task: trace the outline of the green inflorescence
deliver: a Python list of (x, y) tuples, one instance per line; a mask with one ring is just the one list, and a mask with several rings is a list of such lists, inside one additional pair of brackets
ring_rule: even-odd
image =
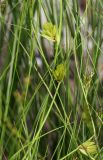
[(53, 72), (53, 74), (56, 81), (59, 82), (63, 80), (65, 76), (66, 73), (65, 66), (64, 64), (59, 64), (59, 66), (58, 64), (56, 68)]
[(57, 35), (58, 31), (56, 25), (54, 25), (51, 23), (48, 22), (43, 25), (42, 36), (47, 39), (51, 41), (56, 42), (57, 40)]

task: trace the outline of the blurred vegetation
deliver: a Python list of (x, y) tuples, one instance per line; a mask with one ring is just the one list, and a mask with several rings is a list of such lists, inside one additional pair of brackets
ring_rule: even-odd
[(83, 160), (103, 160), (103, 1), (101, 0), (30, 0), (0, 0), (0, 160)]

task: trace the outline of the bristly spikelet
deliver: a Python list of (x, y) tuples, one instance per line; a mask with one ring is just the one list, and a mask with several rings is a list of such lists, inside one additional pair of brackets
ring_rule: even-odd
[(51, 23), (48, 22), (44, 24), (43, 27), (42, 34), (41, 35), (45, 38), (51, 41), (56, 42), (57, 42), (58, 32), (56, 25), (54, 25)]
[(97, 153), (97, 149), (96, 145), (94, 141), (90, 141), (92, 140), (90, 139), (80, 145), (79, 146), (78, 148), (81, 153), (87, 156), (90, 155), (96, 154)]
[(59, 82), (63, 80), (65, 76), (66, 72), (65, 65), (63, 64), (59, 64), (59, 66), (58, 64), (56, 68), (53, 72), (53, 75), (56, 81)]
[(86, 74), (84, 75), (83, 84), (86, 95), (87, 96), (91, 83), (94, 73), (92, 71), (90, 74)]

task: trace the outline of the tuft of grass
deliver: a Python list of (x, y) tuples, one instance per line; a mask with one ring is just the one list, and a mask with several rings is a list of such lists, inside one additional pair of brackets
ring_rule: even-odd
[(81, 160), (86, 159), (99, 160), (103, 160), (103, 143), (102, 139), (103, 135), (103, 75), (102, 71), (103, 65), (103, 22), (103, 16), (102, 12), (103, 4), (102, 0), (81, 0), (77, 1), (73, 0), (50, 0), (41, 1), (43, 0), (11, 0), (1, 0), (0, 3), (0, 160), (6, 159), (9, 160), (36, 160), (40, 159), (53, 160)]

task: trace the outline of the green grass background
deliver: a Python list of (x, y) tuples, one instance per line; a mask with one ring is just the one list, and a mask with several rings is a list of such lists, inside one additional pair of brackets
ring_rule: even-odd
[[(103, 0), (87, 0), (85, 9), (85, 4), (80, 7), (80, 1), (72, 0), (4, 0), (0, 2), (0, 160), (63, 160), (89, 160), (87, 159), (103, 160), (103, 81)], [(47, 40), (40, 35), (45, 22), (49, 22), (57, 26), (60, 40), (59, 43), (54, 43)], [(81, 144), (93, 136), (97, 147), (97, 155), (89, 156), (82, 155), (79, 151), (75, 152), (75, 149)], [(64, 79), (61, 83), (56, 82), (51, 70), (54, 70), (56, 66), (61, 63), (65, 63), (66, 74)]]

